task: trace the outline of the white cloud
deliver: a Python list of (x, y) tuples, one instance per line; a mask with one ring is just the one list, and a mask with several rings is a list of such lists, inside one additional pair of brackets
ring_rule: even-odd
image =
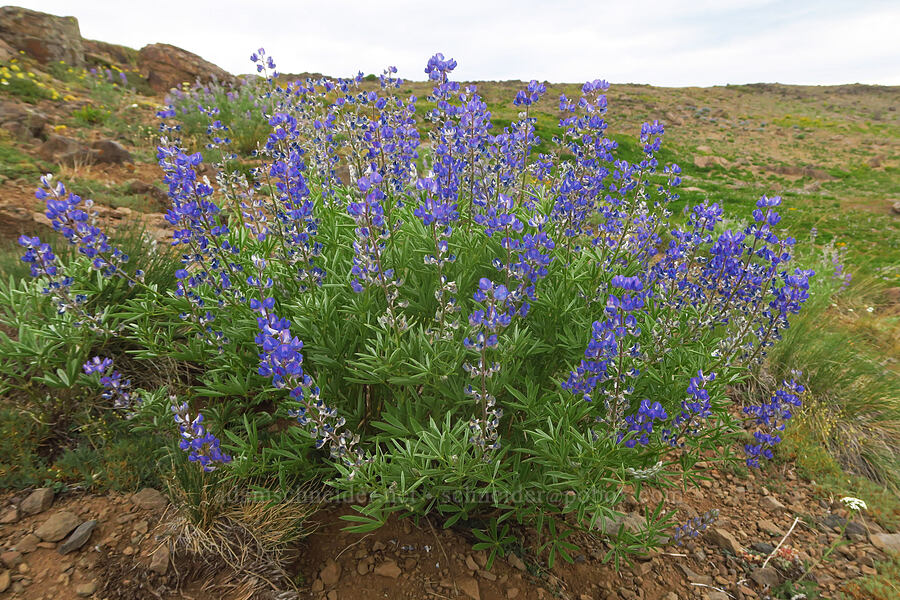
[(249, 72), (248, 56), (257, 46), (264, 45), (285, 72), (316, 71), (336, 75), (379, 71), (390, 63), (399, 67), (403, 77), (422, 79), (425, 60), (437, 50), (459, 60), (459, 79), (539, 79), (573, 82), (601, 76), (613, 82), (638, 82), (659, 85), (707, 85), (764, 81), (813, 84), (861, 83), (900, 84), (900, 47), (895, 38), (900, 26), (900, 5), (888, 1), (784, 0), (698, 0), (694, 1), (634, 0), (627, 2), (560, 0), (456, 0), (444, 3), (403, 0), (346, 0), (328, 5), (322, 2), (275, 0), (254, 4), (235, 0), (159, 0), (147, 3), (95, 0), (74, 3), (69, 0), (19, 0), (25, 7), (78, 17), (84, 36), (137, 47), (154, 42), (166, 42), (191, 50), (233, 72)]

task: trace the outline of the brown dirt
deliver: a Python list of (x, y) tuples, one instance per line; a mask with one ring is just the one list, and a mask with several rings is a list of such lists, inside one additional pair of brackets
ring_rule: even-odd
[[(464, 529), (445, 529), (428, 521), (392, 520), (383, 528), (367, 534), (346, 533), (340, 516), (351, 512), (347, 505), (328, 505), (310, 518), (318, 527), (294, 550), (296, 557), (290, 571), (300, 587), (299, 598), (371, 600), (387, 598), (462, 598), (539, 600), (544, 598), (650, 600), (710, 598), (716, 587), (738, 598), (766, 597), (768, 591), (750, 577), (765, 556), (751, 549), (757, 543), (777, 544), (797, 516), (802, 518), (784, 545), (794, 561), (772, 560), (780, 579), (800, 576), (799, 560), (815, 560), (839, 535), (824, 520), (845, 514), (838, 503), (818, 498), (814, 483), (799, 480), (788, 467), (781, 473), (751, 474), (746, 480), (716, 470), (700, 489), (672, 490), (665, 496), (667, 508), (677, 510), (680, 521), (712, 508), (720, 508), (721, 516), (713, 526), (733, 535), (742, 550), (737, 556), (722, 548), (727, 544), (709, 534), (683, 546), (668, 545), (617, 569), (602, 560), (609, 547), (601, 536), (582, 535), (576, 541), (580, 548), (572, 565), (561, 561), (550, 570), (541, 559), (529, 554), (497, 560), (490, 570), (485, 569), (486, 553), (472, 551), (473, 537)], [(101, 522), (86, 546), (74, 553), (61, 557), (50, 543), (9, 561), (14, 588), (3, 597), (43, 600), (75, 600), (77, 586), (94, 580), (99, 591), (96, 598), (265, 598), (269, 594), (247, 592), (246, 578), (223, 570), (215, 577), (192, 575), (190, 564), (176, 558), (177, 570), (162, 576), (147, 570), (150, 555), (158, 546), (161, 523), (172, 516), (135, 507), (126, 495), (113, 493), (106, 495), (71, 494), (58, 498), (48, 511), (0, 527), (2, 553), (21, 546), (23, 538), (56, 511), (70, 510), (83, 519), (97, 518)], [(833, 598), (847, 581), (873, 572), (872, 565), (885, 556), (867, 542), (865, 532), (833, 554), (834, 558), (813, 572), (824, 598)], [(663, 497), (657, 492), (626, 508), (638, 512)], [(0, 513), (26, 494), (5, 497)], [(868, 518), (861, 524), (872, 533), (884, 531)], [(771, 498), (785, 507), (772, 509)]]

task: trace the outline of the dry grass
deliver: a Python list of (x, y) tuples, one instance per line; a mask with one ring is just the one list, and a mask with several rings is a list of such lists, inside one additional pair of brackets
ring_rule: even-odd
[[(261, 499), (253, 494), (245, 495), (233, 480), (210, 477), (207, 484), (184, 486), (183, 474), (178, 484), (170, 484), (169, 488), (174, 504), (173, 512), (164, 519), (167, 523), (162, 542), (171, 548), (174, 565), (185, 565), (184, 572), (177, 573), (179, 582), (189, 579), (206, 581), (221, 592), (227, 590), (230, 597), (242, 596), (245, 591), (248, 597), (280, 597), (284, 593), (297, 592), (298, 581), (286, 570), (297, 544), (314, 530), (308, 518), (320, 507), (316, 503)], [(195, 473), (204, 481), (201, 469), (195, 468)], [(198, 466), (190, 463), (187, 468)], [(191, 477), (194, 483), (199, 479)]]

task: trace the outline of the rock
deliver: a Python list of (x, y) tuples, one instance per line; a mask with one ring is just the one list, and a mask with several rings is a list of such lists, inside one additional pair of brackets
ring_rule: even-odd
[(325, 565), (321, 570), (319, 574), (320, 579), (321, 579), (326, 587), (331, 587), (335, 585), (339, 582), (341, 573), (341, 565), (332, 559), (328, 559)]
[(35, 490), (22, 502), (20, 507), (22, 512), (26, 515), (31, 515), (40, 513), (46, 510), (51, 506), (55, 494), (51, 488), (40, 488)]
[(818, 180), (826, 181), (836, 179), (826, 171), (822, 169), (808, 166), (804, 167), (793, 165), (783, 165), (769, 168), (769, 170), (778, 174), (785, 175), (791, 177), (806, 177)]
[(318, 593), (324, 591), (324, 583), (318, 578), (316, 578), (313, 583), (310, 590), (314, 593)]
[(773, 588), (780, 583), (780, 578), (777, 570), (772, 567), (766, 567), (764, 568), (755, 568), (750, 574), (750, 578), (760, 586), (765, 587)]
[(164, 44), (151, 44), (140, 49), (137, 60), (141, 74), (147, 81), (150, 87), (158, 92), (165, 92), (184, 83), (192, 84), (196, 81), (205, 82), (216, 80), (222, 82), (233, 81), (232, 76), (224, 70), (197, 55), (172, 45)]
[(478, 571), (479, 567), (471, 555), (466, 555), (465, 560), (466, 567), (471, 571)]
[(718, 156), (705, 155), (703, 156), (694, 156), (693, 162), (696, 167), (703, 169), (709, 168), (713, 166), (717, 166), (725, 168), (729, 168), (730, 164), (726, 159)]
[(134, 532), (137, 534), (142, 535), (147, 533), (149, 529), (149, 524), (147, 520), (142, 520), (134, 523)]
[(739, 555), (741, 550), (741, 546), (731, 533), (721, 528), (712, 528), (707, 536), (710, 542), (730, 552), (734, 555)]
[(850, 539), (856, 539), (861, 541), (866, 539), (869, 533), (863, 525), (854, 521), (852, 521), (847, 524), (844, 535)]
[(479, 600), (481, 599), (478, 581), (473, 577), (463, 577), (458, 579), (456, 583), (460, 590), (469, 598), (473, 600)]
[(152, 554), (148, 568), (152, 571), (161, 575), (163, 575), (168, 571), (170, 560), (170, 551), (167, 545), (163, 544), (158, 547)]
[(763, 519), (758, 522), (758, 526), (759, 530), (771, 536), (776, 536), (784, 534), (772, 521), (767, 519)]
[(132, 180), (127, 183), (126, 191), (130, 194), (144, 196), (154, 201), (160, 209), (167, 209), (169, 203), (168, 194), (163, 190), (152, 184), (138, 180)]
[(17, 52), (14, 48), (4, 41), (5, 40), (0, 39), (0, 62), (9, 62), (13, 58), (17, 57)]
[(892, 203), (892, 211), (896, 214), (900, 214), (900, 201), (899, 201)]
[(132, 156), (120, 143), (113, 140), (100, 140), (96, 141), (91, 144), (91, 149), (96, 152), (96, 162), (104, 164), (111, 164), (134, 163)]
[(781, 502), (777, 500), (774, 496), (766, 495), (760, 501), (760, 505), (764, 508), (773, 511), (782, 511), (786, 508)]
[(670, 111), (665, 113), (665, 121), (669, 124), (675, 125), (676, 126), (680, 126), (684, 124), (684, 122), (682, 118), (673, 112)]
[(50, 516), (47, 520), (36, 529), (34, 533), (39, 538), (44, 541), (56, 542), (62, 539), (79, 525), (79, 518), (74, 514), (67, 511), (59, 511)]
[(689, 582), (705, 585), (711, 585), (713, 582), (712, 577), (708, 575), (702, 575), (695, 572), (685, 565), (678, 563), (679, 567), (687, 578)]
[(870, 540), (871, 544), (880, 550), (900, 553), (900, 533), (896, 533), (892, 534), (874, 534), (870, 536)]
[(11, 583), (11, 578), (9, 570), (3, 570), (0, 574), (0, 593), (5, 592), (9, 587)]
[(17, 103), (16, 102), (0, 102), (0, 127), (8, 131), (21, 140), (27, 140), (33, 138), (43, 137), (48, 120), (47, 114)]
[(402, 572), (395, 560), (387, 560), (374, 569), (374, 573), (377, 575), (396, 579)]
[(711, 591), (707, 592), (706, 597), (707, 600), (730, 600), (729, 596), (727, 593), (716, 590)]
[(775, 546), (769, 543), (763, 542), (755, 542), (750, 546), (753, 550), (759, 553), (767, 556), (773, 552), (775, 548)]
[(96, 152), (78, 140), (55, 134), (53, 134), (36, 150), (39, 157), (49, 162), (66, 165), (74, 166), (92, 164), (96, 161)]
[(0, 516), (0, 524), (12, 524), (18, 522), (21, 516), (19, 506), (11, 506), (8, 510), (4, 512), (2, 516)]
[(825, 516), (821, 521), (824, 526), (831, 529), (836, 532), (842, 528), (846, 522), (846, 520), (838, 515), (832, 513)]
[(86, 62), (105, 65), (114, 64), (121, 68), (132, 68), (137, 66), (137, 51), (131, 48), (115, 44), (94, 40), (82, 39), (82, 46), (84, 50)]
[(4, 565), (9, 568), (13, 568), (21, 562), (22, 558), (22, 553), (17, 551), (4, 551), (0, 556), (0, 561)]
[(95, 581), (91, 581), (81, 584), (77, 585), (75, 588), (75, 592), (78, 596), (85, 597), (90, 597), (95, 593), (97, 589), (97, 585)]
[(357, 574), (364, 575), (368, 573), (371, 566), (371, 558), (363, 558), (358, 562), (357, 567)]
[(159, 491), (152, 488), (144, 488), (131, 496), (131, 502), (140, 508), (148, 510), (159, 510), (164, 509), (168, 504), (168, 500)]
[(62, 17), (12, 6), (0, 7), (0, 38), (17, 51), (23, 51), (30, 57), (44, 64), (63, 61), (72, 66), (82, 66), (84, 62), (84, 53), (78, 20), (70, 16)]
[(33, 534), (26, 534), (15, 546), (16, 550), (22, 553), (30, 553), (37, 549), (40, 538)]
[(526, 571), (526, 565), (519, 556), (513, 553), (509, 553), (506, 559), (509, 564), (516, 569), (520, 571)]
[(98, 524), (98, 520), (91, 520), (83, 523), (77, 527), (67, 539), (58, 546), (57, 550), (60, 554), (64, 555), (81, 548), (89, 539), (93, 531)]
[(506, 597), (510, 600), (514, 599), (515, 598), (519, 596), (520, 590), (515, 587), (511, 587), (506, 590)]

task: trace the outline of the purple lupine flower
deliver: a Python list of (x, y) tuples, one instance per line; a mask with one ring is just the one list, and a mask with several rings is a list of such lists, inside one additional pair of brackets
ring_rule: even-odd
[[(126, 279), (132, 286), (136, 281), (122, 271), (122, 267), (130, 258), (119, 249), (109, 246), (106, 234), (93, 224), (94, 216), (91, 212), (93, 201), (89, 200), (83, 201), (81, 197), (73, 193), (67, 193), (64, 185), (61, 181), (53, 185), (51, 173), (40, 178), (42, 186), (36, 190), (35, 197), (46, 202), (46, 215), (54, 229), (62, 234), (71, 244), (76, 246), (79, 252), (91, 260), (91, 266), (107, 277), (117, 276)], [(143, 273), (137, 272), (135, 278), (140, 279)]]
[(801, 394), (805, 391), (805, 387), (797, 382), (796, 378), (800, 376), (800, 372), (794, 372), (794, 377), (789, 381), (784, 381), (769, 400), (758, 405), (745, 407), (744, 411), (751, 421), (751, 426), (755, 428), (753, 435), (756, 444), (746, 444), (744, 449), (747, 456), (746, 462), (748, 466), (759, 468), (761, 459), (771, 460), (774, 456), (773, 449), (781, 440), (780, 433), (784, 431), (787, 421), (793, 417), (793, 409), (802, 406)]
[(83, 370), (86, 375), (100, 374), (99, 382), (105, 390), (101, 396), (105, 399), (112, 400), (114, 408), (121, 409), (128, 409), (141, 401), (140, 396), (135, 395), (131, 390), (132, 383), (130, 379), (123, 379), (121, 374), (117, 370), (112, 370), (114, 360), (97, 356), (84, 363)]
[(274, 313), (275, 300), (271, 296), (261, 299), (250, 299), (250, 308), (259, 314), (257, 321), (259, 332), (256, 337), (256, 342), (261, 351), (259, 355), (260, 363), (258, 371), (260, 375), (271, 378), (274, 386), (280, 389), (288, 389), (291, 399), (298, 403), (298, 407), (290, 411), (301, 426), (307, 427), (314, 438), (317, 449), (327, 446), (332, 459), (340, 461), (351, 469), (351, 478), (358, 469), (369, 461), (358, 446), (359, 437), (345, 428), (346, 420), (337, 414), (337, 410), (326, 405), (320, 396), (320, 390), (312, 378), (303, 368), (302, 341), (291, 334), (289, 322)]
[(199, 463), (205, 472), (215, 471), (219, 466), (232, 462), (232, 457), (222, 452), (219, 439), (206, 429), (203, 423), (203, 415), (199, 412), (192, 420), (187, 402), (180, 405), (172, 405), (171, 409), (175, 423), (179, 426), (180, 436), (179, 447), (188, 454), (189, 461)]
[(659, 401), (652, 402), (648, 399), (643, 399), (640, 404), (636, 413), (625, 417), (626, 430), (619, 433), (617, 438), (620, 443), (624, 440), (624, 445), (629, 448), (633, 448), (638, 444), (645, 445), (649, 444), (649, 434), (653, 433), (653, 423), (657, 420), (664, 421), (669, 417)]
[(718, 519), (719, 513), (719, 509), (712, 509), (705, 512), (701, 515), (690, 519), (686, 522), (678, 527), (676, 529), (672, 536), (672, 541), (679, 546), (683, 544), (685, 540), (699, 537), (706, 529)]

